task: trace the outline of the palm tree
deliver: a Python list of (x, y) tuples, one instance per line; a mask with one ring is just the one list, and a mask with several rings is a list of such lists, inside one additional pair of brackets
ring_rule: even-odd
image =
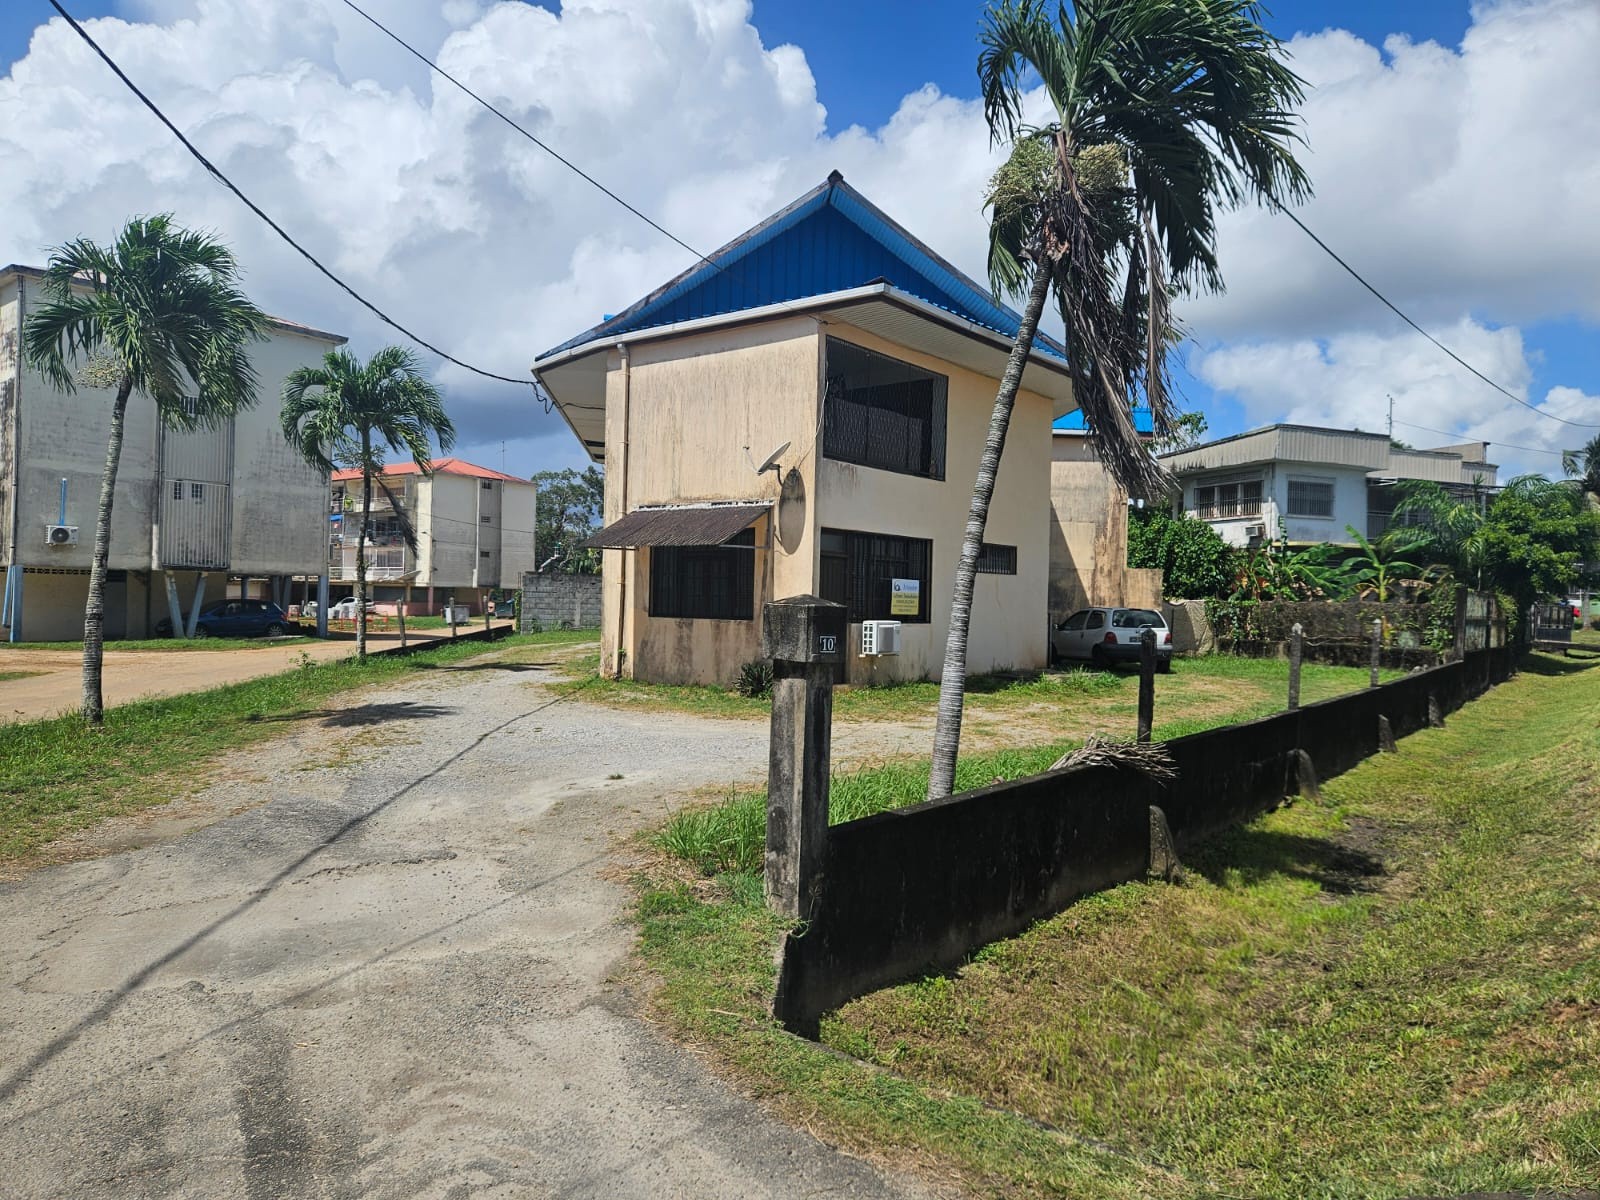
[[(365, 660), (367, 637), (365, 546), (370, 519), (373, 484), (384, 466), (386, 450), (409, 454), (423, 474), (431, 472), (432, 440), (445, 452), (454, 444), (455, 428), (444, 410), (439, 389), (421, 374), (416, 356), (409, 350), (393, 346), (380, 349), (364, 364), (346, 349), (328, 351), (322, 366), (297, 368), (284, 382), (281, 419), (284, 438), (315, 467), (328, 472), (338, 467), (358, 467), (362, 476), (362, 500), (357, 541), (355, 597), (358, 660)], [(403, 519), (403, 510), (379, 478), (378, 483)], [(407, 523), (401, 525), (413, 552), (416, 540)]]
[[(1026, 297), (1017, 337), (1000, 384), (976, 481), (954, 588), (928, 794), (933, 799), (952, 791), (964, 696), (967, 637), (976, 564), (1013, 404), (1046, 300), (1053, 290), (1064, 324), (1071, 379), (1099, 457), (1130, 495), (1162, 495), (1166, 480), (1133, 428), (1129, 409), (1140, 397), (1153, 409), (1158, 437), (1172, 427), (1164, 356), (1177, 335), (1168, 288), (1221, 289), (1215, 246), (1215, 210), (1259, 197), (1274, 205), (1309, 197), (1309, 180), (1291, 153), (1302, 81), (1280, 60), (1280, 42), (1263, 28), (1253, 0), (1002, 0), (986, 13), (978, 71), (992, 138), (1014, 147), (985, 198), (991, 214), (989, 272), (997, 293)], [(1036, 76), (1053, 107), (1052, 119), (1040, 128), (1023, 124), (1024, 97)]]
[(165, 214), (131, 220), (109, 248), (81, 238), (51, 250), (45, 274), (46, 302), (27, 321), (24, 352), (29, 364), (62, 392), (73, 393), (78, 385), (113, 388), (107, 453), (101, 482), (84, 625), (81, 711), (85, 720), (97, 726), (103, 721), (102, 675), (105, 589), (111, 522), (128, 400), (135, 390), (152, 399), (163, 424), (172, 429), (214, 428), (256, 402), (256, 375), (244, 347), (262, 338), (266, 318), (237, 287), (238, 267), (231, 251), (208, 234), (184, 230)]
[(1585, 496), (1600, 498), (1600, 434), (1596, 434), (1580, 451), (1563, 451), (1561, 457), (1563, 474), (1576, 479)]

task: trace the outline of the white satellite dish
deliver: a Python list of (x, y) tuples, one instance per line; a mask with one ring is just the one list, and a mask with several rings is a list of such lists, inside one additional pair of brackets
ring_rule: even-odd
[(778, 459), (789, 449), (791, 443), (786, 441), (771, 453), (757, 470), (758, 475), (771, 471), (777, 471), (779, 467)]

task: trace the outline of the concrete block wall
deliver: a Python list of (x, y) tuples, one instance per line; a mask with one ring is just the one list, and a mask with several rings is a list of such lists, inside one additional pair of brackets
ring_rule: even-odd
[(522, 599), (519, 622), (521, 632), (531, 631), (536, 620), (541, 629), (561, 628), (564, 622), (575, 628), (598, 628), (601, 620), (601, 576), (530, 572), (522, 573)]
[(1482, 651), (1391, 683), (1252, 722), (1212, 730), (1164, 743), (1179, 773), (1175, 782), (1161, 785), (1140, 774), (1105, 767), (1069, 768), (831, 827), (818, 897), (805, 933), (784, 941), (774, 1012), (788, 1027), (811, 1037), (822, 1014), (869, 991), (924, 973), (953, 969), (985, 943), (1016, 934), (1082, 895), (1145, 876), (1150, 859), (1149, 807), (1161, 807), (1180, 850), (1277, 805), (1297, 787), (1298, 751), (1307, 753), (1319, 779), (1331, 778), (1379, 751), (1379, 715), (1386, 717), (1396, 739), (1427, 727), (1430, 703), (1445, 715), (1513, 674), (1515, 659), (1510, 647)]

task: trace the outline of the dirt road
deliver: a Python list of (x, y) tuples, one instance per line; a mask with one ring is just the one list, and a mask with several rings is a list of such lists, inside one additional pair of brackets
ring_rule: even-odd
[[(299, 665), (303, 654), (318, 662), (348, 656), (354, 652), (354, 639), (347, 635), (328, 641), (297, 641), (283, 646), (267, 642), (249, 648), (162, 650), (113, 650), (104, 655), (102, 689), (107, 706), (154, 696), (183, 694), (283, 671)], [(0, 723), (52, 717), (79, 707), (81, 692), (82, 651), (16, 648), (0, 643)], [(369, 648), (382, 649), (400, 644), (398, 632), (374, 632), (369, 635)], [(447, 630), (433, 629), (408, 633), (411, 642), (449, 636)], [(23, 678), (4, 679), (11, 672), (28, 672)]]
[[(231, 765), (232, 777), (192, 803), (231, 812), (245, 795), (269, 800), (179, 839), (32, 873), (0, 887), (7, 950), (0, 972), (0, 1192), (9, 1197), (718, 1197), (923, 1196), (919, 1182), (886, 1174), (770, 1117), (637, 1017), (635, 997), (611, 980), (633, 943), (615, 867), (630, 832), (655, 821), (691, 787), (760, 778), (766, 749), (765, 724), (617, 712), (552, 697), (540, 666), (475, 660), (361, 700), (362, 713), (325, 718)], [(882, 727), (842, 728), (835, 737), (841, 759), (884, 752)], [(89, 836), (116, 845), (116, 825)]]

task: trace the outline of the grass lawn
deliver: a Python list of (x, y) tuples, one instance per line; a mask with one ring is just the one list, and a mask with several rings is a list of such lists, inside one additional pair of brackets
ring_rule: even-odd
[[(1136, 716), (1138, 672), (1079, 669), (973, 677), (967, 682), (966, 732), (1000, 734), (1013, 743), (1020, 731), (1033, 734), (1032, 740), (1081, 735), (1123, 720), (1131, 734)], [(1175, 661), (1171, 675), (1157, 676), (1156, 718), (1168, 722), (1168, 736), (1277, 711), (1284, 706), (1287, 688), (1287, 662), (1214, 655)], [(573, 678), (555, 685), (557, 691), (582, 689), (585, 701), (632, 709), (667, 709), (720, 718), (766, 719), (770, 713), (769, 699), (745, 697), (727, 687), (695, 685), (663, 685), (599, 676), (599, 653), (574, 658), (567, 667)], [(931, 721), (937, 708), (938, 683), (921, 681), (873, 687), (851, 686), (834, 689), (834, 716), (838, 721)], [(1367, 670), (1307, 664), (1302, 671), (1302, 701), (1308, 703), (1367, 686)], [(1382, 679), (1396, 678), (1401, 672), (1385, 670)]]
[(1591, 1186), (1600, 1174), (1600, 667), (1540, 654), (1527, 672), (1388, 754), (1325, 784), (1321, 803), (1298, 802), (1215, 841), (1191, 858), (1185, 885), (1129, 884), (1080, 902), (1018, 937), (984, 949), (959, 973), (916, 981), (859, 1000), (824, 1021), (822, 1047), (786, 1035), (766, 1017), (779, 924), (763, 910), (753, 862), (729, 860), (710, 878), (667, 856), (648, 870), (638, 907), (644, 961), (662, 977), (654, 1000), (664, 1018), (792, 1117), (850, 1146), (922, 1163), (985, 1194), (1188, 1200), (1204, 1196), (1368, 1198)]
[(75, 715), (34, 722), (0, 725), (0, 861), (15, 860), (52, 839), (117, 814), (167, 802), (204, 784), (204, 769), (219, 756), (286, 733), (294, 719), (318, 716), (326, 699), (487, 653), (512, 660), (535, 657), (542, 648), (587, 640), (592, 634), (560, 632), (510, 637), (493, 645), (441, 642), (411, 656), (376, 656), (362, 666), (352, 659), (319, 663), (201, 692), (136, 702), (107, 709), (103, 727), (94, 731)]

